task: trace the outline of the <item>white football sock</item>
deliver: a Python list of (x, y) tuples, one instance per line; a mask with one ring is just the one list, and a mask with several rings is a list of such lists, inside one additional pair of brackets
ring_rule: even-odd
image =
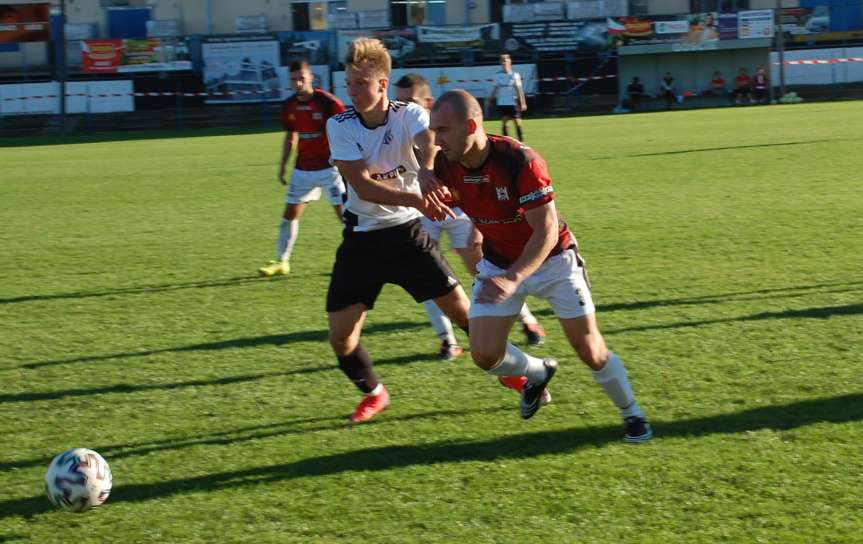
[(531, 324), (537, 324), (538, 320), (535, 317), (531, 312), (526, 303), (524, 303), (519, 313), (519, 316), (522, 323)]
[(276, 260), (284, 262), (289, 261), (298, 234), (299, 224), (299, 220), (288, 220), (283, 218), (280, 226), (277, 247), (277, 255)]
[(609, 351), (609, 357), (604, 367), (598, 371), (592, 371), (594, 379), (605, 391), (607, 395), (620, 410), (623, 417), (636, 416), (644, 417), (644, 413), (636, 401), (628, 379), (627, 373), (622, 361), (615, 353)]
[(456, 345), (457, 343), (451, 322), (447, 316), (442, 312), (432, 298), (422, 303), (425, 310), (429, 317), (432, 326), (436, 334), (441, 341), (445, 341), (452, 345)]
[(543, 380), (546, 375), (546, 371), (543, 360), (529, 355), (523, 352), (511, 344), (507, 342), (506, 351), (501, 361), (491, 368), (486, 371), (489, 374), (500, 376), (526, 376), (528, 380), (535, 383)]

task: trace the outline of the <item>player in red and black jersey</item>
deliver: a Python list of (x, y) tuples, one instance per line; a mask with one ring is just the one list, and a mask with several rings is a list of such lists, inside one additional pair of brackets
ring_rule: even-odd
[(326, 132), (326, 123), (329, 118), (346, 110), (344, 104), (332, 94), (313, 87), (313, 75), (307, 61), (298, 61), (290, 64), (290, 77), (295, 93), (283, 103), (281, 114), (282, 125), (286, 132), (284, 140), (278, 179), (283, 186), (288, 184), (285, 177), (286, 167), (293, 148), (297, 147), (297, 157), (286, 198), (286, 203), (278, 238), (276, 259), (260, 269), (259, 273), (265, 276), (284, 275), (290, 272), (289, 260), (298, 234), (299, 219), (307, 202), (319, 199), (323, 190), (341, 222), (342, 212), (342, 196), (345, 191), (344, 183), (336, 167), (330, 164), (330, 150)]
[[(608, 349), (597, 325), (587, 275), (573, 235), (556, 210), (553, 186), (544, 160), (533, 150), (510, 138), (486, 134), (483, 127), (482, 110), (474, 97), (461, 89), (442, 94), (434, 105), (431, 117), (431, 127), (440, 150), (435, 159), (435, 173), (440, 183), (451, 193), (453, 200), (474, 222), (483, 235), (483, 252), (472, 294), (470, 313), (470, 350), (475, 363), (491, 374), (499, 376), (527, 376), (528, 382), (522, 393), (521, 416), (529, 419), (539, 408), (541, 394), (558, 368), (556, 360), (532, 358), (507, 342), (507, 337), (527, 294), (544, 298), (551, 304), (571, 345), (621, 412), (628, 442), (644, 442), (653, 436), (643, 411), (636, 401), (622, 360)], [(428, 186), (424, 190), (441, 192), (444, 188)]]

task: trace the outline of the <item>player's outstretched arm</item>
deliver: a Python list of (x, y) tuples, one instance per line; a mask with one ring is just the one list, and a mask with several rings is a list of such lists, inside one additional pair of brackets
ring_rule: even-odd
[(442, 185), (440, 181), (434, 173), (434, 160), (437, 152), (437, 148), (434, 143), (434, 138), (431, 130), (423, 130), (414, 136), (414, 143), (418, 150), (418, 157), (420, 161), (420, 168), (418, 175), (421, 191), (425, 194), (441, 189)]
[(403, 206), (416, 208), (431, 219), (438, 220), (448, 217), (454, 217), (455, 213), (434, 194), (423, 195), (400, 190), (374, 180), (369, 173), (365, 160), (359, 160), (336, 160), (335, 163), (344, 179), (349, 183), (360, 199), (377, 204)]

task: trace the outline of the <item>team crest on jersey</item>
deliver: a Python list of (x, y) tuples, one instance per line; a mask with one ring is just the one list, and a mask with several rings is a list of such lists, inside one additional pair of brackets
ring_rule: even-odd
[(295, 115), (292, 113), (291, 112), (288, 116), (288, 118), (290, 121), (294, 121), (295, 119)]
[(505, 201), (510, 199), (508, 192), (508, 189), (505, 187), (495, 187), (496, 191), (497, 199), (500, 201)]
[(393, 139), (392, 133), (390, 129), (388, 127), (384, 134), (383, 143), (386, 144), (390, 144)]
[(490, 183), (490, 177), (487, 173), (482, 175), (472, 176), (464, 176), (462, 181), (466, 184), (475, 184)]

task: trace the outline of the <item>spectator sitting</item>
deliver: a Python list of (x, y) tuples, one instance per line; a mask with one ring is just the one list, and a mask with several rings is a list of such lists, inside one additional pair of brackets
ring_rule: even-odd
[(732, 94), (737, 105), (741, 105), (741, 97), (745, 95), (750, 104), (752, 99), (751, 90), (751, 79), (747, 73), (746, 68), (740, 68), (737, 76), (735, 79), (735, 87)]
[(726, 87), (726, 83), (719, 70), (713, 72), (712, 80), (711, 78), (710, 83), (709, 93), (715, 96), (724, 96), (727, 92)]

